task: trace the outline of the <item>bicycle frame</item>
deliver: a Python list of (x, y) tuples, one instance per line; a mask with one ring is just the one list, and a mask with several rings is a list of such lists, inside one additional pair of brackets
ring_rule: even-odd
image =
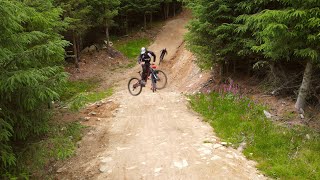
[[(156, 75), (157, 73), (156, 66), (152, 66), (154, 67), (150, 66), (149, 68), (150, 72), (149, 77), (150, 75), (152, 80), (155, 79), (153, 80), (158, 80), (158, 76)], [(142, 72), (141, 71), (137, 72), (140, 74), (141, 80), (142, 78)]]
[[(163, 71), (155, 69), (157, 68), (156, 65), (153, 65), (149, 67), (148, 77), (151, 76), (152, 87), (151, 88), (154, 93), (157, 89), (162, 89), (166, 86), (167, 82), (167, 77)], [(142, 72), (140, 70), (138, 73), (140, 76), (140, 78), (131, 78), (128, 83), (128, 88), (130, 93), (134, 96), (136, 96), (140, 94), (142, 90), (143, 87), (145, 87), (145, 85), (141, 85), (142, 76)], [(161, 82), (160, 85), (160, 87), (157, 87), (157, 81)], [(161, 78), (160, 79), (158, 75), (159, 73), (161, 74)], [(130, 83), (133, 82), (133, 84)]]

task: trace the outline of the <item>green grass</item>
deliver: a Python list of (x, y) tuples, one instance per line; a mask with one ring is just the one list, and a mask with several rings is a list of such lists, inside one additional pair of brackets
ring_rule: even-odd
[[(250, 99), (240, 99), (232, 95), (221, 96), (217, 93), (213, 93), (208, 95), (199, 94), (191, 97), (191, 107), (202, 115), (214, 127), (216, 134), (225, 141), (230, 142), (236, 147), (244, 140), (247, 144), (247, 148), (243, 151), (247, 157), (258, 162), (257, 167), (267, 175), (273, 178), (288, 179), (320, 179), (320, 135), (311, 130), (303, 127), (298, 126), (289, 128), (276, 125), (264, 117), (263, 111), (265, 107), (255, 104)], [(307, 139), (307, 134), (312, 138)]]
[(48, 179), (51, 173), (55, 173), (55, 171), (51, 172), (47, 172), (50, 167), (52, 163), (58, 160), (65, 160), (75, 154), (76, 147), (76, 143), (82, 138), (82, 131), (85, 127), (76, 121), (72, 123), (62, 124), (52, 124), (50, 129), (46, 136), (39, 140), (34, 140), (34, 142), (30, 142), (23, 150), (20, 150), (17, 156), (17, 167), (19, 168), (18, 172), (23, 172), (25, 173), (19, 173), (18, 179), (39, 178)]
[(98, 87), (98, 85), (100, 82), (100, 80), (94, 79), (87, 79), (89, 80), (73, 81), (68, 81), (64, 89), (62, 89), (62, 93), (60, 99), (67, 104), (68, 107), (73, 111), (77, 111), (84, 107), (86, 104), (95, 102), (110, 96), (113, 94), (113, 90), (114, 89), (110, 88), (104, 91), (100, 91), (96, 92), (92, 90)]
[(69, 81), (66, 83), (65, 87), (61, 90), (61, 94), (60, 99), (63, 101), (69, 100), (70, 99), (76, 95), (80, 93), (88, 92), (88, 91), (92, 90), (97, 87), (100, 81), (101, 80), (95, 79), (89, 79), (87, 80)]
[(104, 91), (96, 92), (86, 92), (77, 94), (77, 95), (70, 99), (70, 100), (68, 103), (69, 106), (71, 110), (76, 111), (77, 111), (85, 106), (86, 104), (95, 102), (101, 100), (110, 96), (113, 94), (113, 89), (111, 88), (108, 89)]
[(134, 67), (134, 66), (137, 62), (137, 57), (139, 56), (141, 47), (147, 47), (150, 43), (151, 42), (150, 39), (146, 38), (142, 38), (138, 39), (132, 39), (121, 41), (117, 41), (113, 46), (131, 60), (130, 61), (128, 65), (126, 65), (126, 68), (129, 68)]
[(122, 42), (120, 41), (114, 44), (114, 47), (130, 59), (137, 58), (140, 52), (141, 47), (146, 47), (149, 45), (150, 41), (150, 40), (146, 38), (143, 38), (139, 39), (132, 39), (125, 41)]

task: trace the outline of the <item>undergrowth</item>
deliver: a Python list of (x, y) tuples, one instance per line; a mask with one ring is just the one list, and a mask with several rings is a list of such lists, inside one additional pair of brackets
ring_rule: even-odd
[(53, 162), (60, 160), (64, 160), (70, 157), (75, 153), (76, 147), (76, 142), (81, 141), (83, 126), (77, 122), (62, 124), (51, 124), (49, 131), (44, 135), (40, 137), (32, 137), (26, 142), (20, 145), (16, 146), (17, 157), (17, 161), (16, 168), (2, 176), (3, 179), (48, 179), (51, 174), (55, 172), (53, 166)]
[(249, 158), (258, 162), (257, 167), (267, 175), (273, 178), (288, 179), (320, 179), (320, 135), (311, 130), (301, 126), (289, 127), (282, 127), (274, 124), (264, 116), (263, 111), (265, 107), (255, 103), (249, 99), (231, 92), (225, 93), (220, 93), (214, 92), (210, 94), (202, 94), (191, 96), (191, 107), (202, 115), (214, 128), (217, 135), (224, 140), (232, 143), (235, 148), (242, 142), (246, 142), (247, 146), (243, 153)]
[[(52, 121), (44, 134), (28, 138), (26, 142), (17, 142), (15, 152), (17, 158), (15, 166), (4, 173), (0, 175), (0, 179), (51, 179), (56, 169), (52, 166), (54, 162), (68, 159), (75, 153), (77, 141), (81, 140), (83, 127), (79, 122), (65, 123), (58, 124), (53, 122)], [(103, 91), (92, 91), (98, 87), (100, 81), (97, 79), (87, 79), (89, 80), (73, 81), (69, 81), (61, 90), (61, 95), (60, 99), (62, 103), (68, 106), (71, 110), (76, 111), (80, 109), (89, 103), (95, 102), (112, 95), (113, 91), (112, 87)]]

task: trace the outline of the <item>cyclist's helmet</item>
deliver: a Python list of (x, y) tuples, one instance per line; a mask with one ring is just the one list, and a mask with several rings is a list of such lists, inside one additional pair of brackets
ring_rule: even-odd
[(147, 51), (145, 47), (142, 47), (141, 50), (141, 54), (143, 54)]

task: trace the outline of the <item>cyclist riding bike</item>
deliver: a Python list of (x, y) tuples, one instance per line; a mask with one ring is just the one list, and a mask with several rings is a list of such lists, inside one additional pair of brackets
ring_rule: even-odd
[(169, 53), (167, 52), (166, 48), (165, 48), (160, 51), (161, 55), (160, 54), (160, 59), (159, 66), (162, 60), (163, 61), (165, 55)]
[(149, 51), (144, 47), (141, 48), (141, 53), (138, 59), (138, 63), (141, 64), (143, 62), (145, 63), (141, 65), (142, 67), (143, 72), (142, 73), (142, 78), (141, 82), (140, 82), (142, 86), (145, 86), (147, 79), (150, 74), (150, 67), (151, 57), (153, 57), (153, 62), (157, 61), (156, 60), (156, 55), (151, 51)]

